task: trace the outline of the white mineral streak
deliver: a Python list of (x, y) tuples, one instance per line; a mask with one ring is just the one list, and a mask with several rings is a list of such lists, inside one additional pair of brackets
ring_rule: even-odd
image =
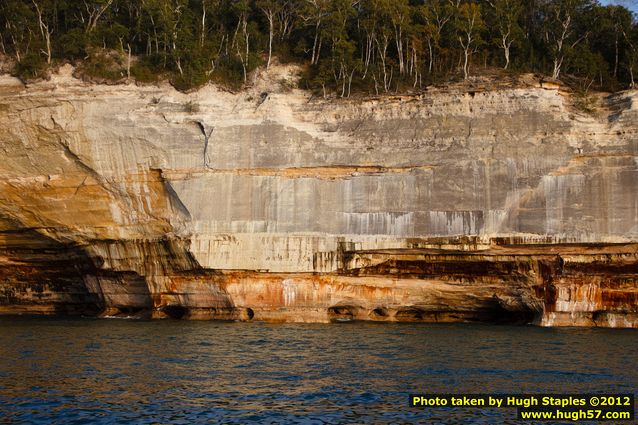
[(558, 288), (558, 295), (555, 307), (556, 311), (573, 313), (576, 312), (592, 312), (602, 308), (601, 297), (601, 290), (598, 284), (590, 284), (562, 286)]

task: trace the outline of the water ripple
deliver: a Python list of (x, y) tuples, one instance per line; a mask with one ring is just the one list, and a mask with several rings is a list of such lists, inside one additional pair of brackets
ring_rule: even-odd
[(150, 424), (159, 423), (182, 424), (226, 423), (231, 424), (306, 424), (347, 423), (406, 424), (410, 423), (471, 424), (514, 424), (515, 410), (437, 409), (422, 410), (407, 408), (408, 393), (457, 393), (638, 392), (638, 371), (626, 365), (633, 364), (638, 346), (638, 334), (633, 330), (553, 329), (472, 325), (386, 325), (348, 323), (344, 325), (281, 325), (208, 322), (2, 318), (0, 322), (0, 423), (19, 424)]

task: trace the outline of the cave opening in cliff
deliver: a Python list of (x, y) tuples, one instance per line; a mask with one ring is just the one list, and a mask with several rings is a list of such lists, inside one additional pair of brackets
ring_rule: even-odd
[(248, 320), (252, 320), (253, 319), (255, 315), (253, 309), (247, 307), (245, 312), (248, 319)]
[(142, 314), (147, 310), (143, 307), (127, 306), (119, 306), (121, 307), (117, 307), (118, 315), (127, 316), (127, 317), (138, 316)]
[(170, 305), (162, 308), (162, 311), (168, 316), (173, 319), (180, 319), (184, 318), (189, 311), (189, 309), (183, 306), (174, 305)]
[(375, 320), (384, 320), (388, 318), (389, 316), (389, 312), (386, 308), (380, 307), (376, 308), (370, 312), (370, 317)]
[(340, 305), (328, 308), (328, 314), (330, 321), (335, 322), (345, 322), (354, 320), (358, 307), (354, 306), (346, 305)]
[(419, 321), (423, 320), (424, 316), (424, 310), (414, 307), (406, 307), (398, 310), (395, 317), (399, 321), (403, 321), (407, 322), (414, 321)]
[(486, 307), (485, 315), (479, 318), (479, 321), (497, 324), (520, 325), (525, 325), (533, 323), (538, 320), (539, 316), (542, 315), (542, 311), (532, 305), (528, 305), (524, 303), (516, 305), (509, 305), (497, 297), (494, 297), (488, 304)]

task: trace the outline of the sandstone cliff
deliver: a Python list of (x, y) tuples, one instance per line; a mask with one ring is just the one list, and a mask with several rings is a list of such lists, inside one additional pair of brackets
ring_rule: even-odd
[(595, 326), (638, 327), (638, 92), (625, 92), (603, 98), (596, 114), (585, 114), (574, 107), (571, 95), (535, 82), (500, 88), (432, 88), (423, 95), (328, 101), (278, 83), (289, 71), (281, 67), (244, 92), (232, 94), (211, 86), (186, 95), (166, 86), (154, 87), (90, 85), (72, 78), (67, 67), (58, 76), (26, 87), (8, 76), (0, 79), (0, 313), (61, 313), (283, 321), (373, 320), (386, 321), (478, 321)]

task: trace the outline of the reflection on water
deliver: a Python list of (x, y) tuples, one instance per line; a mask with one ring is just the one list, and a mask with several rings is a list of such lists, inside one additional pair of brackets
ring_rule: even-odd
[(471, 424), (514, 423), (515, 410), (420, 410), (407, 407), (409, 393), (549, 392), (554, 393), (622, 392), (638, 394), (638, 372), (635, 367), (638, 348), (638, 332), (631, 330), (589, 329), (554, 329), (468, 325), (346, 324), (322, 325), (274, 325), (255, 323), (236, 323), (71, 319), (28, 319), (0, 318), (0, 423), (150, 423), (170, 424), (217, 423), (412, 423)]

